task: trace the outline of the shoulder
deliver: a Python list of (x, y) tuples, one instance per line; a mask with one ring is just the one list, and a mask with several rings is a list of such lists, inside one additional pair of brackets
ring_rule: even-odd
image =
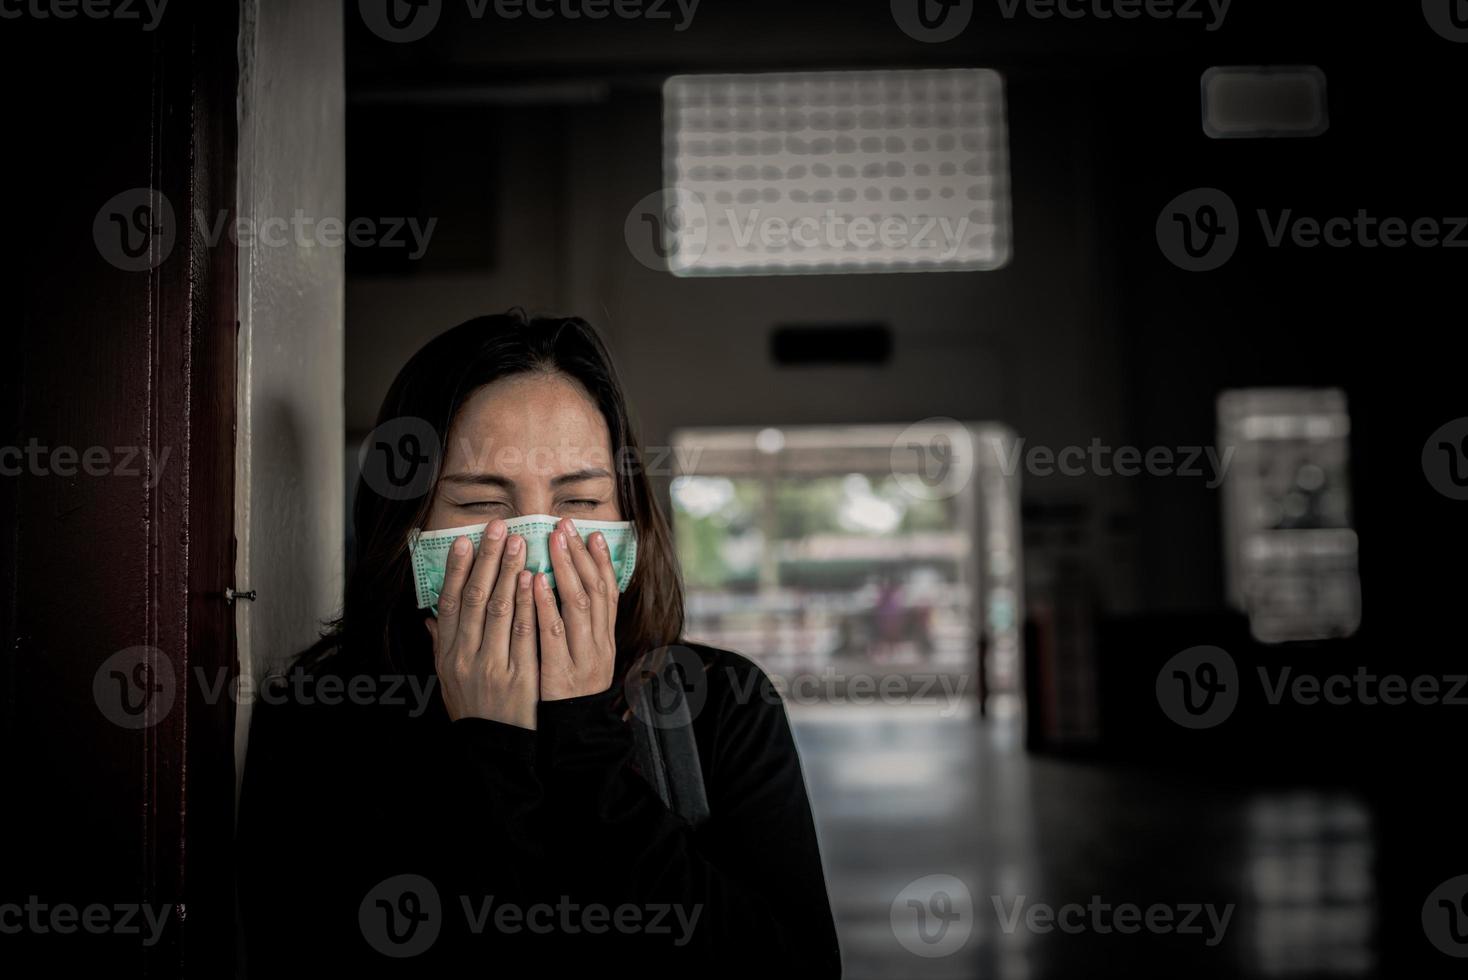
[(685, 679), (684, 688), (697, 721), (723, 728), (784, 728), (786, 724), (784, 705), (779, 684), (754, 660), (740, 653), (703, 644), (684, 641), (670, 649), (670, 662), (678, 664)]
[(754, 660), (740, 653), (699, 643), (684, 641), (670, 648), (672, 660), (679, 663), (686, 674), (695, 663), (707, 678), (708, 694), (736, 694), (746, 689), (757, 687), (775, 688), (774, 680)]
[(733, 671), (741, 675), (755, 673), (764, 676), (762, 668), (752, 659), (737, 652), (708, 645), (684, 640), (679, 642), (678, 647), (690, 652), (709, 668), (717, 666), (727, 671)]
[(356, 742), (384, 729), (394, 733), (400, 725), (433, 711), (436, 677), (411, 671), (385, 669), (339, 645), (318, 645), (279, 664), (251, 680), (251, 739), (275, 737), (295, 741), (302, 747), (315, 743), (322, 746), (339, 741)]
[(800, 788), (802, 777), (797, 748), (778, 683), (756, 661), (740, 653), (696, 643), (683, 642), (672, 650), (674, 660), (684, 664), (685, 677), (694, 663), (702, 667), (702, 675), (691, 677), (684, 687), (691, 712), (700, 761), (714, 810), (726, 810), (736, 798), (743, 805), (751, 800), (769, 799), (769, 813)]

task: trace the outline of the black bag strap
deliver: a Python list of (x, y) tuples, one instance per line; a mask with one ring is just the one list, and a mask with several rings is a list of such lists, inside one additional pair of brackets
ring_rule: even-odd
[[(709, 817), (709, 808), (687, 694), (691, 683), (704, 683), (702, 663), (687, 647), (663, 647), (641, 658), (633, 669), (635, 674), (628, 686), (637, 767), (669, 809), (696, 827)], [(686, 672), (697, 669), (699, 676), (691, 680)]]

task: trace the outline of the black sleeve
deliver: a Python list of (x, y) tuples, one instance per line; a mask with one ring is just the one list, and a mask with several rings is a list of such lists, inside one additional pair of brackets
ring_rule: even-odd
[(782, 704), (759, 669), (743, 658), (726, 655), (716, 663), (703, 716), (696, 722), (712, 816), (696, 829), (668, 810), (648, 784), (628, 766), (634, 750), (631, 725), (614, 710), (615, 692), (540, 704), (541, 776), (564, 852), (566, 881), (610, 904), (671, 905), (681, 912), (688, 956), (732, 973), (779, 964), (782, 972), (814, 978), (840, 976), (840, 958), (815, 832), (799, 760)]

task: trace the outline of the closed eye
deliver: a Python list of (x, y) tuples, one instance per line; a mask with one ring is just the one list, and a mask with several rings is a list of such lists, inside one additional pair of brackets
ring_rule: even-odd
[(508, 510), (509, 506), (506, 502), (489, 500), (487, 501), (471, 501), (455, 505), (461, 509), (478, 512), (483, 511), (487, 511), (492, 508), (504, 508)]
[(574, 507), (595, 508), (601, 506), (601, 501), (588, 499), (573, 499), (563, 502), (562, 507)]

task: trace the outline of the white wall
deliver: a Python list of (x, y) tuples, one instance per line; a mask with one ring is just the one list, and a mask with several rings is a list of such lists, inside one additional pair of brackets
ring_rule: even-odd
[[(318, 636), (322, 618), (338, 610), (342, 586), (343, 520), (342, 492), (344, 248), (302, 244), (292, 232), (286, 245), (241, 244), (239, 255), (239, 353), (236, 515), (238, 589), (258, 591), (257, 601), (236, 603), (242, 690), (282, 660), (304, 649)], [(345, 217), (342, 4), (333, 0), (244, 0), (240, 44), (238, 205), (241, 221), (263, 230), (268, 219)], [(241, 698), (236, 729), (236, 772), (242, 772), (250, 715), (249, 698)]]

